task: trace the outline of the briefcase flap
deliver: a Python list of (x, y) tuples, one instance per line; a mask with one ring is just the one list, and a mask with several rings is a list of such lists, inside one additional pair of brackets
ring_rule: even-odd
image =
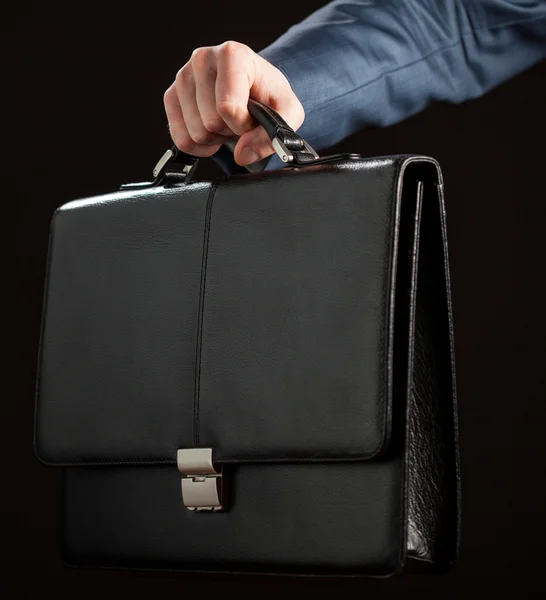
[(213, 447), (217, 462), (366, 460), (380, 455), (388, 447), (392, 416), (392, 330), (395, 262), (394, 251), (402, 158), (390, 157), (341, 165), (266, 172), (177, 186), (126, 191), (70, 202), (57, 210), (52, 221), (39, 362), (36, 445), (37, 454), (45, 463), (60, 465), (128, 463), (151, 464), (175, 462), (178, 448)]

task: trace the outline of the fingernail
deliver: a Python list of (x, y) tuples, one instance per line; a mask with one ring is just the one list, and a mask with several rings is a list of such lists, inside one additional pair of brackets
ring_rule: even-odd
[(259, 161), (259, 156), (252, 147), (247, 146), (243, 148), (239, 156), (239, 163), (243, 166)]

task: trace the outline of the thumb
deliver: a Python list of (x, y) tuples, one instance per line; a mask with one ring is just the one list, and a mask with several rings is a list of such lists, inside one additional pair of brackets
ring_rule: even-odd
[(274, 153), (274, 150), (269, 137), (267, 133), (263, 127), (260, 125), (243, 134), (239, 139), (234, 151), (234, 157), (236, 162), (241, 166), (245, 166), (258, 161)]

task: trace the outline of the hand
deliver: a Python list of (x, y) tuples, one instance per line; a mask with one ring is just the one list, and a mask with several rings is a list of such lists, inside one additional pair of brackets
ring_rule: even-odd
[(244, 166), (271, 155), (274, 151), (268, 136), (262, 126), (257, 126), (247, 107), (249, 96), (274, 108), (295, 131), (300, 127), (305, 117), (304, 110), (286, 78), (278, 69), (244, 44), (233, 41), (228, 41), (220, 45), (211, 47), (201, 47), (194, 50), (190, 59), (178, 72), (175, 80), (164, 94), (164, 103), (173, 142), (181, 151), (200, 157), (208, 157), (215, 153), (221, 145), (237, 136), (241, 136), (235, 148), (234, 157), (239, 165)]

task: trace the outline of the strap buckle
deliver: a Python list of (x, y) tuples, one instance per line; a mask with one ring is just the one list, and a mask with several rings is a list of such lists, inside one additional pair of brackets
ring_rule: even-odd
[(281, 160), (286, 163), (307, 164), (307, 163), (319, 158), (318, 154), (305, 140), (301, 139), (306, 152), (310, 154), (310, 160), (308, 161), (295, 160), (295, 156), (280, 137), (277, 136), (272, 139), (272, 145), (275, 151)]
[(153, 175), (156, 182), (163, 178), (166, 172), (169, 171), (169, 177), (180, 182), (189, 182), (198, 164), (198, 158), (180, 151), (175, 145), (164, 153), (156, 164), (153, 170)]
[(211, 448), (195, 448), (193, 449), (179, 449), (177, 453), (177, 465), (182, 477), (181, 483), (182, 497), (185, 507), (190, 510), (203, 511), (218, 511), (223, 509), (222, 492), (222, 472), (215, 469), (213, 465)]

